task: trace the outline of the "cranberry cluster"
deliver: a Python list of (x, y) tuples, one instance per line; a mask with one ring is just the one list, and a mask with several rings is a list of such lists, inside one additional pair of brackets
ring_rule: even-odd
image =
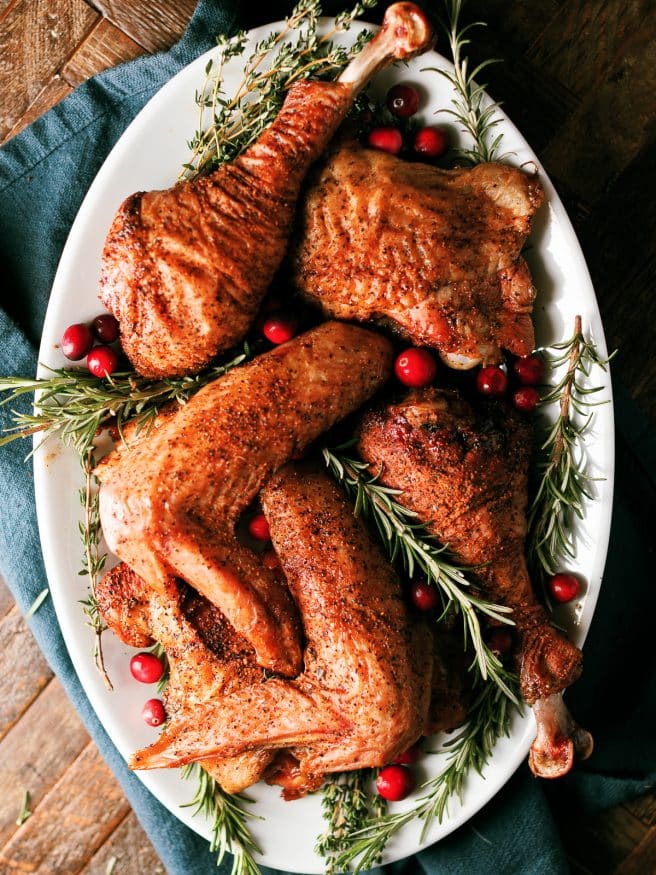
[[(71, 361), (78, 361), (85, 357), (88, 370), (95, 376), (103, 378), (112, 374), (118, 366), (118, 353), (110, 344), (115, 343), (119, 336), (119, 324), (113, 315), (104, 313), (97, 316), (90, 324), (84, 323), (76, 323), (68, 326), (62, 337), (61, 346), (63, 354)], [(99, 345), (93, 345), (98, 341)]]
[[(537, 407), (540, 397), (537, 387), (543, 379), (545, 367), (542, 359), (536, 353), (513, 360), (511, 371), (513, 376), (518, 385), (512, 389), (512, 402), (515, 408), (523, 412), (531, 412)], [(479, 370), (476, 377), (477, 390), (482, 394), (494, 397), (502, 397), (508, 394), (510, 384), (508, 371), (504, 367), (496, 366), (486, 366)]]
[[(424, 126), (412, 133), (411, 149), (419, 157), (426, 159), (436, 159), (442, 157), (449, 148), (449, 140), (447, 130), (439, 126)], [(389, 89), (386, 98), (386, 106), (390, 113), (397, 118), (404, 120), (410, 118), (418, 111), (420, 102), (418, 93), (412, 86), (405, 84), (398, 84)], [(396, 155), (400, 153), (404, 145), (402, 131), (397, 127), (389, 125), (376, 127), (369, 132), (367, 140), (370, 147)]]
[[(148, 684), (153, 684), (158, 682), (164, 674), (164, 664), (154, 653), (147, 651), (135, 654), (130, 661), (130, 671), (134, 679), (141, 683)], [(155, 698), (151, 698), (145, 702), (142, 711), (142, 717), (147, 725), (154, 727), (162, 725), (166, 719), (165, 709), (162, 700)]]

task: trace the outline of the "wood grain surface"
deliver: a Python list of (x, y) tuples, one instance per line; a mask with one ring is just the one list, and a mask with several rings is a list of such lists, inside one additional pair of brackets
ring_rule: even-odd
[[(469, 0), (465, 16), (489, 23), (474, 39), (473, 58), (500, 57), (505, 62), (488, 69), (489, 88), (538, 153), (564, 201), (579, 235), (596, 289), (610, 347), (619, 349), (613, 372), (652, 419), (656, 421), (656, 250), (656, 199), (652, 193), (656, 170), (656, 4), (651, 0), (536, 0), (526, 4), (505, 0)], [(4, 585), (0, 586), (0, 872), (148, 875), (165, 871), (110, 772), (101, 760), (59, 684), (46, 665)], [(179, 38), (193, 10), (195, 0), (0, 0), (0, 141), (14, 135), (91, 75), (143, 53), (165, 49)], [(560, 826), (573, 871), (582, 875), (648, 875), (656, 870), (656, 792), (592, 818), (562, 816)], [(31, 815), (21, 827), (15, 824), (24, 791), (29, 790)], [(255, 6), (244, 4), (242, 17), (247, 27), (262, 20)], [(281, 17), (285, 4), (273, 2), (269, 18)]]

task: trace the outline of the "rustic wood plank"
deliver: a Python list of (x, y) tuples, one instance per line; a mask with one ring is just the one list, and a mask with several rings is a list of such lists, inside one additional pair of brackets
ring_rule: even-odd
[(639, 844), (617, 868), (615, 875), (645, 875), (656, 872), (656, 827), (652, 827), (647, 833)]
[[(530, 3), (510, 3), (506, 0), (467, 0), (463, 9), (463, 17), (465, 21), (484, 21), (488, 33), (503, 34), (503, 40), (506, 47), (503, 57), (526, 52), (532, 47), (555, 16), (560, 16), (562, 8), (558, 0), (534, 0)], [(438, 35), (438, 51), (444, 52), (445, 38)], [(474, 38), (474, 42), (479, 43), (482, 30)]]
[(0, 139), (4, 138), (71, 54), (99, 17), (83, 0), (18, 0), (8, 10), (3, 20), (0, 41)]
[(180, 0), (176, 3), (168, 2), (154, 4), (148, 3), (135, 3), (131, 0), (92, 0), (93, 6), (116, 27), (149, 52), (160, 51), (172, 45), (183, 33), (196, 6), (196, 0)]
[(0, 575), (0, 619), (5, 616), (14, 605), (14, 599), (8, 587), (2, 577)]
[(642, 355), (639, 350), (653, 350), (656, 346), (656, 301), (652, 292), (656, 281), (656, 254), (654, 247), (656, 228), (656, 203), (647, 180), (656, 179), (656, 142), (646, 149), (617, 180), (600, 201), (586, 222), (578, 228), (579, 234), (597, 293), (610, 347), (620, 349), (613, 365), (613, 372), (629, 389), (634, 397), (649, 416), (656, 421), (656, 362), (653, 355)]
[(90, 742), (61, 778), (34, 809), (32, 816), (18, 829), (12, 838), (0, 851), (0, 871), (32, 872), (41, 875), (70, 875), (78, 872), (105, 841), (130, 810), (120, 786), (100, 756), (94, 744)]
[(641, 841), (647, 832), (647, 828), (621, 805), (590, 818), (582, 817), (579, 810), (562, 810), (557, 813), (559, 829), (568, 857), (575, 861), (584, 871), (588, 870), (596, 875), (612, 875), (620, 864)]
[(53, 675), (26, 624), (17, 608), (13, 607), (0, 621), (0, 740), (4, 736), (35, 699)]
[(580, 94), (586, 94), (601, 86), (624, 66), (624, 59), (635, 51), (634, 44), (643, 42), (643, 32), (649, 29), (650, 14), (654, 11), (653, 0), (605, 0), (601, 3), (596, 0), (571, 0), (561, 6), (559, 14), (553, 16), (550, 23), (541, 33), (529, 52), (531, 59), (546, 72)]
[(57, 74), (48, 82), (6, 135), (5, 140), (9, 140), (59, 102), (70, 93), (72, 88)]
[(131, 811), (111, 836), (96, 853), (89, 863), (82, 869), (80, 875), (106, 875), (113, 863), (112, 875), (161, 875), (167, 875), (164, 867), (139, 823), (135, 814)]
[(143, 53), (144, 49), (106, 19), (101, 19), (93, 28), (62, 69), (61, 76), (69, 86), (76, 87), (92, 76), (104, 70), (137, 57)]
[(656, 826), (656, 791), (652, 791), (628, 802), (624, 805), (630, 812), (642, 822), (649, 826)]
[(653, 140), (653, 132), (656, 125), (656, 9), (643, 23), (644, 28), (627, 49), (619, 67), (607, 80), (591, 90), (578, 110), (570, 115), (540, 156), (547, 167), (554, 168), (556, 177), (561, 180), (579, 197), (594, 205), (599, 201), (612, 183)]
[(6, 844), (17, 829), (16, 819), (25, 790), (30, 793), (30, 806), (33, 811), (51, 787), (62, 775), (89, 742), (87, 733), (58, 680), (53, 678), (20, 719), (0, 742), (0, 784), (4, 789), (0, 796), (0, 848)]

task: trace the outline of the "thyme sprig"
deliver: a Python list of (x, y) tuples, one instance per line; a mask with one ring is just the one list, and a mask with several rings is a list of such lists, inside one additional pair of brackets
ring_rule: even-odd
[(26, 393), (35, 393), (34, 410), (29, 413), (12, 411), (13, 426), (0, 439), (0, 446), (19, 438), (42, 434), (44, 438), (55, 437), (75, 449), (81, 458), (85, 458), (98, 432), (104, 427), (115, 424), (120, 434), (128, 421), (133, 420), (138, 430), (151, 424), (160, 408), (165, 404), (174, 401), (183, 404), (202, 387), (251, 357), (251, 348), (245, 343), (242, 350), (230, 359), (195, 376), (157, 380), (141, 377), (133, 371), (117, 373), (105, 378), (95, 377), (86, 370), (69, 368), (48, 369), (51, 375), (44, 378), (0, 377), (0, 391), (9, 393), (0, 405), (8, 405)]
[(447, 753), (446, 765), (440, 773), (422, 786), (424, 793), (413, 807), (405, 811), (371, 818), (362, 828), (351, 833), (347, 848), (339, 853), (334, 862), (336, 871), (345, 871), (353, 867), (355, 874), (378, 864), (389, 839), (403, 827), (415, 821), (423, 822), (420, 838), (421, 843), (434, 818), (441, 823), (448, 811), (449, 801), (456, 796), (462, 802), (465, 782), (472, 771), (481, 774), (491, 755), (496, 742), (500, 737), (509, 735), (512, 716), (518, 709), (518, 688), (515, 676), (503, 670), (505, 685), (514, 691), (513, 699), (509, 698), (499, 686), (479, 679), (476, 688), (475, 697), (462, 727), (444, 746)]
[(446, 18), (442, 25), (448, 39), (454, 71), (437, 68), (423, 68), (428, 71), (436, 72), (448, 80), (455, 90), (456, 96), (451, 101), (452, 108), (439, 110), (452, 116), (474, 143), (469, 147), (460, 147), (456, 151), (460, 156), (474, 164), (500, 160), (499, 149), (503, 136), (501, 132), (493, 137), (494, 129), (502, 119), (497, 113), (500, 104), (489, 100), (485, 95), (486, 84), (477, 84), (476, 79), (483, 70), (492, 64), (499, 63), (499, 59), (487, 59), (470, 70), (465, 50), (471, 42), (469, 34), (473, 28), (487, 26), (481, 20), (461, 27), (460, 20), (463, 0), (445, 0)]
[(181, 806), (194, 808), (193, 815), (204, 815), (212, 821), (210, 851), (217, 854), (217, 866), (221, 864), (227, 851), (234, 856), (231, 875), (260, 875), (260, 869), (254, 859), (254, 853), (262, 854), (247, 825), (247, 819), (261, 819), (260, 816), (246, 810), (243, 804), (252, 804), (252, 800), (242, 794), (229, 794), (196, 762), (182, 768), (181, 774), (184, 779), (192, 778), (198, 781), (197, 789), (192, 801)]
[(488, 647), (483, 638), (479, 613), (497, 622), (513, 625), (510, 608), (487, 601), (476, 594), (462, 567), (454, 563), (445, 547), (438, 544), (417, 520), (417, 515), (402, 505), (398, 498), (400, 491), (383, 485), (379, 481), (380, 473), (372, 474), (367, 463), (346, 455), (345, 450), (352, 447), (352, 443), (333, 449), (322, 447), (322, 453), (326, 466), (354, 501), (356, 516), (361, 514), (375, 525), (385, 549), (391, 561), (400, 565), (409, 578), (418, 568), (428, 580), (438, 586), (444, 610), (451, 608), (461, 615), (463, 624), (464, 648), (471, 642), (475, 656), (473, 666), (483, 680), (490, 680), (510, 699), (517, 701), (513, 690), (507, 683), (501, 661)]
[(587, 474), (584, 446), (585, 437), (593, 420), (593, 408), (600, 403), (593, 398), (603, 387), (586, 385), (595, 366), (605, 371), (609, 360), (600, 358), (594, 344), (583, 336), (581, 316), (576, 315), (574, 333), (569, 339), (550, 348), (554, 353), (549, 358), (550, 368), (555, 371), (565, 367), (564, 376), (541, 398), (541, 407), (557, 404), (558, 413), (540, 448), (543, 459), (536, 464), (540, 474), (539, 483), (528, 514), (528, 551), (534, 575), (543, 580), (556, 572), (561, 561), (568, 557), (573, 558), (572, 525), (574, 517), (584, 519), (584, 501), (592, 499), (591, 485), (595, 478)]
[(93, 652), (94, 662), (107, 689), (111, 691), (113, 687), (105, 667), (102, 644), (102, 636), (107, 627), (100, 614), (96, 591), (98, 579), (104, 568), (107, 556), (100, 548), (102, 533), (99, 511), (99, 499), (96, 479), (93, 474), (95, 459), (93, 449), (89, 448), (81, 459), (84, 475), (84, 485), (79, 493), (83, 511), (83, 518), (79, 525), (79, 531), (83, 546), (82, 570), (78, 573), (89, 577), (87, 598), (81, 601), (87, 622), (94, 634), (94, 645)]
[(379, 795), (370, 792), (370, 786), (377, 769), (361, 769), (329, 776), (322, 787), (322, 813), (327, 824), (326, 831), (318, 838), (315, 848), (316, 852), (325, 859), (324, 875), (333, 875), (342, 870), (337, 868), (336, 862), (339, 855), (348, 850), (354, 834), (364, 828), (372, 817), (379, 818), (384, 815), (386, 808), (385, 800)]
[(348, 30), (354, 20), (376, 4), (378, 0), (359, 0), (351, 10), (339, 13), (331, 30), (320, 37), (317, 32), (321, 10), (320, 0), (300, 0), (286, 19), (283, 29), (271, 33), (257, 45), (245, 65), (243, 76), (233, 96), (227, 99), (223, 91), (223, 77), (226, 61), (244, 52), (248, 35), (241, 31), (231, 38), (224, 36), (218, 38), (218, 59), (208, 61), (205, 70), (205, 84), (194, 97), (199, 109), (198, 129), (188, 144), (192, 155), (183, 166), (180, 177), (189, 179), (233, 159), (253, 143), (278, 114), (287, 91), (293, 83), (302, 79), (335, 79), (353, 57), (359, 53), (371, 36), (366, 30), (360, 33), (349, 49), (333, 43), (334, 35)]

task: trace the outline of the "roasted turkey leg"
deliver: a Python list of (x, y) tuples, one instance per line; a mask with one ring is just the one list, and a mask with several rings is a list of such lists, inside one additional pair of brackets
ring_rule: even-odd
[(517, 659), (522, 697), (533, 707), (538, 729), (529, 762), (535, 774), (553, 778), (570, 770), (575, 755), (585, 758), (592, 750), (592, 737), (576, 725), (562, 702), (561, 692), (581, 675), (581, 652), (553, 627), (533, 591), (524, 556), (528, 469), (531, 446), (530, 429), (525, 419), (502, 404), (478, 413), (458, 392), (428, 389), (410, 393), (401, 403), (376, 409), (364, 415), (359, 429), (358, 450), (374, 471), (381, 471), (380, 482), (403, 492), (401, 502), (416, 513), (431, 534), (448, 546), (459, 562), (476, 567), (470, 574), (479, 581), (488, 599), (512, 607), (517, 634)]
[(276, 119), (241, 156), (210, 174), (163, 191), (139, 192), (128, 197), (120, 206), (108, 234), (102, 256), (100, 299), (120, 322), (122, 347), (136, 370), (147, 377), (159, 378), (198, 372), (219, 353), (231, 347), (247, 333), (264, 294), (284, 256), (300, 187), (310, 165), (321, 153), (351, 106), (354, 97), (375, 71), (396, 60), (409, 58), (430, 46), (431, 32), (423, 13), (412, 3), (398, 3), (387, 9), (381, 30), (335, 83), (303, 80), (293, 84)]
[(324, 773), (385, 764), (420, 736), (426, 721), (431, 687), (432, 637), (427, 626), (409, 621), (398, 578), (335, 483), (323, 472), (297, 465), (287, 465), (262, 490), (262, 501), (270, 526), (272, 540), (300, 610), (307, 642), (304, 673), (295, 680), (272, 679), (236, 691), (183, 714), (166, 727), (157, 742), (132, 756), (131, 768), (172, 767), (209, 757), (226, 757), (261, 748), (290, 748), (310, 786)]
[(129, 437), (98, 465), (100, 517), (109, 548), (160, 593), (172, 576), (180, 577), (213, 602), (234, 627), (254, 646), (260, 665), (285, 674), (296, 675), (302, 662), (296, 610), (288, 592), (248, 548), (240, 546), (234, 532), (236, 521), (272, 473), (333, 424), (356, 409), (386, 381), (391, 363), (391, 346), (386, 339), (358, 327), (328, 322), (236, 369), (200, 390), (188, 403), (158, 417), (152, 429)]

